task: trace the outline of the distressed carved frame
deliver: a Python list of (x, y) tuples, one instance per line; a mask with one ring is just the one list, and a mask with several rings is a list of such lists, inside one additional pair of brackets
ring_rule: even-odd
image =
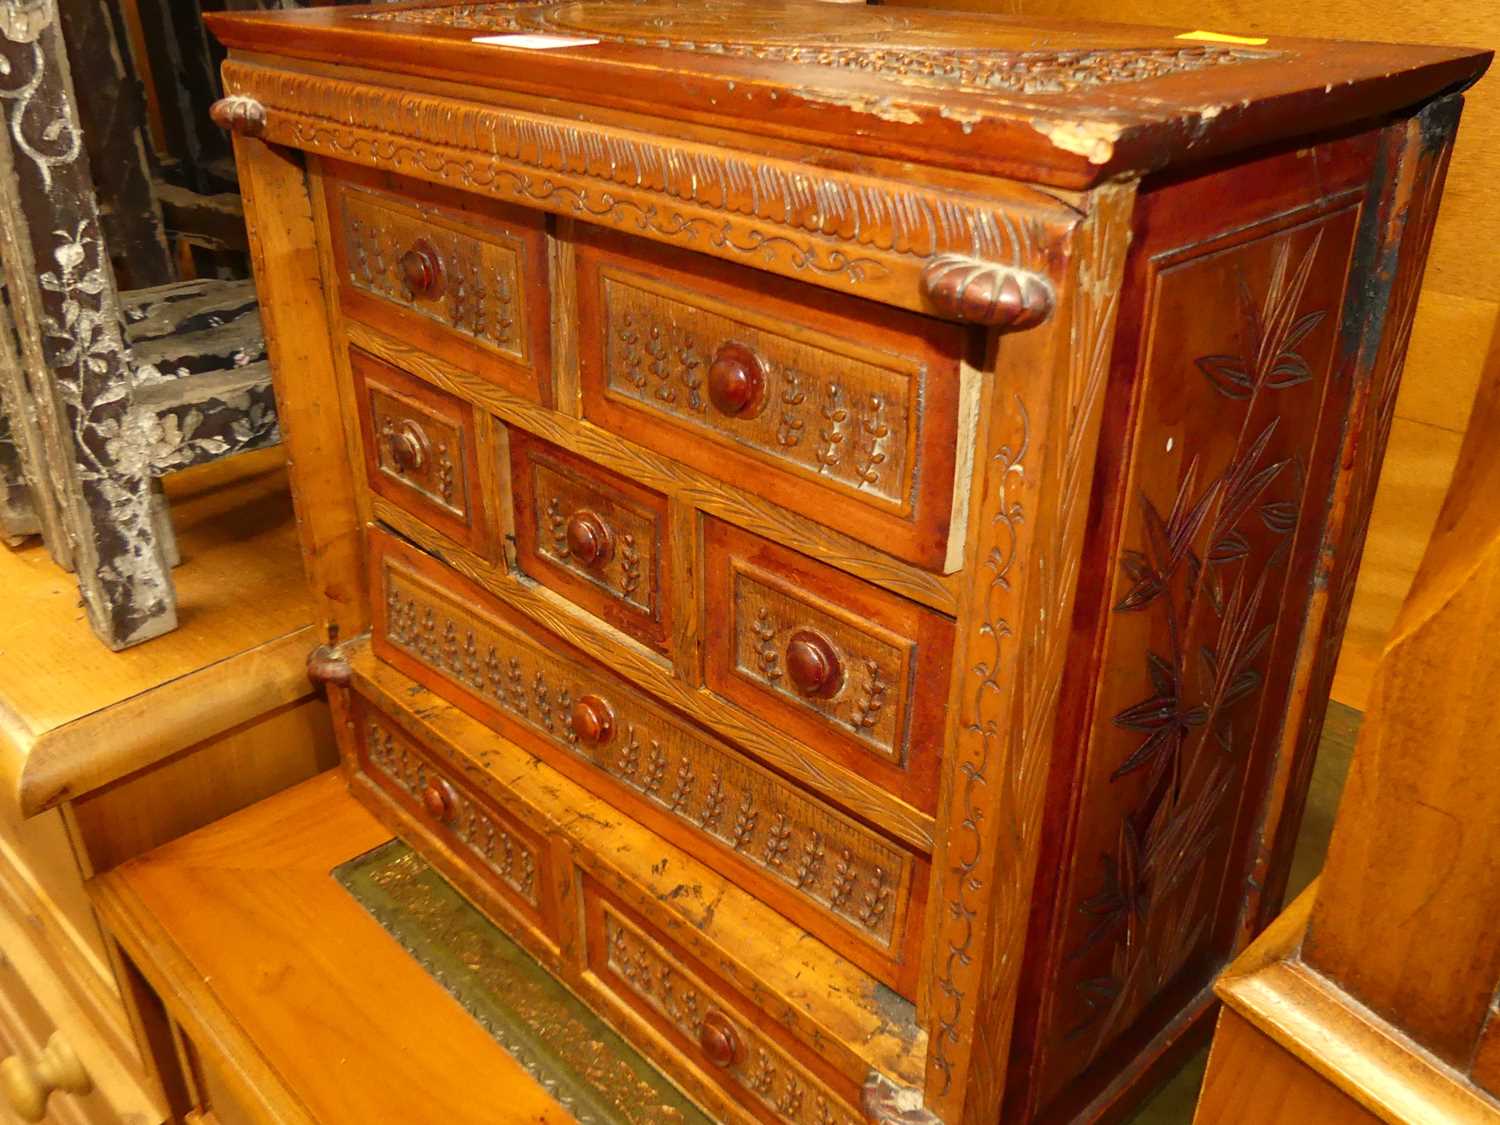
[(1063, 241), (1078, 219), (1077, 211), (1048, 195), (996, 181), (987, 194), (909, 184), (872, 175), (810, 167), (792, 160), (685, 141), (664, 141), (644, 132), (383, 87), (229, 61), (223, 70), (228, 101), (252, 135), (307, 152), (388, 170), (604, 226), (902, 307), (974, 323), (1019, 327), (1040, 323), (1050, 312)]
[[(994, 1121), (1001, 1108), (1060, 688), (1135, 192), (1133, 182), (1100, 187), (1071, 206), (998, 182), (993, 194), (906, 184), (862, 173), (807, 169), (789, 161), (686, 142), (666, 143), (623, 128), (557, 120), (534, 113), (233, 62), (224, 71), (242, 134), (235, 144), (252, 193), (264, 195), (251, 216), (258, 266), (266, 265), (263, 244), (285, 233), (255, 232), (279, 205), (294, 210), (295, 253), (314, 254), (306, 183), (280, 146), (405, 174), (612, 228), (901, 307), (999, 326), (1040, 325), (1027, 333), (990, 335), (980, 404), (965, 566), (974, 579), (960, 594), (945, 773), (939, 805), (919, 1009), (929, 1038), (925, 1089), (902, 1089), (872, 1075), (865, 1102), (876, 1120), (911, 1124)], [(327, 339), (300, 339), (298, 424), (290, 438), (311, 568), (330, 622), (346, 637), (363, 629), (362, 568), (351, 504), (309, 504), (310, 497), (349, 496), (354, 490), (337, 419), (312, 419), (312, 398), (338, 383)], [(308, 289), (284, 270), (270, 319), (306, 325)], [(1382, 329), (1401, 349), (1412, 311), (1403, 306)], [(1363, 448), (1360, 472), (1372, 481), (1383, 438)], [(1318, 644), (1336, 638), (1345, 606), (1337, 604)], [(1368, 515), (1368, 497), (1353, 497), (1353, 526)], [(971, 311), (990, 306), (1024, 310), (995, 319)], [(1407, 265), (1402, 285), (1421, 276)]]

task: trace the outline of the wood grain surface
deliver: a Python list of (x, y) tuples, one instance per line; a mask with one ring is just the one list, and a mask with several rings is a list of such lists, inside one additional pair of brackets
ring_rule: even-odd
[(216, 1063), (239, 1099), (269, 1119), (288, 1122), (441, 1121), (449, 1123), (563, 1125), (572, 1118), (429, 976), (331, 876), (331, 868), (386, 841), (391, 834), (347, 793), (342, 777), (332, 771), (97, 878), (93, 891), (110, 927), (158, 991), (173, 998), (174, 1011), (201, 1052)]
[(56, 567), (40, 546), (0, 553), (0, 582), (26, 613), (16, 615), (0, 646), (0, 772), (11, 799), (28, 812), (120, 776), (267, 709), (311, 694), (302, 666), (312, 641), (315, 610), (305, 586), (281, 451), (272, 449), (186, 471), (167, 482), (183, 563), (172, 572), (178, 593), (180, 629), (148, 644), (112, 654), (91, 636), (71, 578)]

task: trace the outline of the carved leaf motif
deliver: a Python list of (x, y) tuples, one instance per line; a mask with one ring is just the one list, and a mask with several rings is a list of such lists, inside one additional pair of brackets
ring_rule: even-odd
[[(1114, 725), (1146, 734), (1111, 773), (1111, 780), (1149, 769), (1144, 794), (1122, 819), (1114, 854), (1103, 857), (1099, 890), (1078, 905), (1089, 926), (1069, 960), (1078, 960), (1107, 939), (1112, 953), (1108, 974), (1080, 972), (1072, 987), (1086, 1014), (1069, 1036), (1093, 1032), (1096, 1051), (1185, 965), (1205, 932), (1198, 897), (1216, 877), (1203, 866), (1224, 826), (1222, 811), (1237, 773), (1234, 716), (1265, 684), (1259, 663), (1274, 637), (1274, 624), (1261, 617), (1269, 581), (1281, 572), (1300, 510), (1301, 472), (1286, 473), (1296, 458), (1275, 459), (1270, 452), (1281, 421), (1276, 415), (1252, 430), (1252, 420), (1264, 419), (1266, 398), (1308, 382), (1315, 376), (1299, 349), (1326, 319), (1325, 310), (1298, 312), (1322, 238), (1318, 234), (1293, 267), (1290, 236), (1276, 246), (1263, 299), (1256, 301), (1242, 275), (1237, 288), (1244, 352), (1203, 355), (1194, 362), (1220, 395), (1244, 403), (1239, 435), (1220, 475), (1199, 491), (1197, 458), (1188, 464), (1167, 517), (1145, 495), (1141, 495), (1141, 548), (1123, 551), (1120, 568), (1130, 583), (1116, 610), (1152, 613), (1160, 650), (1145, 653), (1151, 694), (1114, 715)], [(1267, 496), (1290, 476), (1294, 499)], [(1207, 598), (1214, 616), (1193, 612), (1199, 597)], [(1261, 523), (1273, 536), (1269, 541), (1250, 521)]]
[(1295, 528), (1298, 516), (1297, 506), (1290, 501), (1275, 501), (1261, 505), (1260, 512), (1261, 519), (1267, 529), (1277, 534), (1286, 534)]
[(1154, 764), (1157, 770), (1171, 768), (1174, 790), (1180, 780), (1180, 752), (1189, 732), (1207, 721), (1208, 711), (1203, 705), (1182, 706), (1177, 672), (1165, 659), (1155, 653), (1147, 652), (1147, 665), (1154, 692), (1152, 696), (1117, 713), (1113, 720), (1117, 726), (1148, 733), (1148, 738), (1110, 775), (1113, 781), (1148, 764)]
[(1254, 387), (1254, 377), (1247, 360), (1243, 357), (1235, 355), (1208, 355), (1197, 359), (1196, 364), (1221, 393), (1227, 397), (1241, 400), (1250, 398)]
[(620, 585), (621, 592), (627, 599), (633, 596), (639, 588), (641, 580), (641, 571), (640, 554), (634, 534), (627, 533), (621, 536), (620, 561), (621, 568)]
[(707, 831), (717, 831), (723, 816), (725, 797), (721, 773), (715, 769), (711, 775), (709, 789), (706, 795), (704, 807), (698, 818), (701, 826)]
[(869, 730), (875, 726), (886, 703), (886, 695), (890, 685), (885, 678), (878, 662), (874, 660), (866, 660), (865, 665), (865, 678), (862, 694), (851, 710), (850, 725), (858, 732)]
[[(901, 855), (844, 826), (826, 821), (824, 814), (794, 791), (783, 791), (767, 779), (747, 772), (732, 760), (651, 717), (620, 723), (619, 733), (606, 750), (585, 753), (569, 719), (574, 699), (592, 686), (571, 681), (572, 672), (460, 610), (421, 605), (427, 624), (414, 639), (401, 631), (400, 621), (416, 613), (425, 591), (406, 598), (396, 585), (404, 580), (394, 568), (386, 570), (388, 613), (384, 637), (442, 672), (449, 668), (450, 649), (457, 649), (455, 674), (447, 679), (491, 700), (574, 754), (579, 754), (716, 840), (737, 850), (747, 861), (816, 902), (828, 903), (830, 894), (820, 877), (829, 832), (841, 855), (841, 896), (834, 908), (849, 914), (854, 882), (876, 867), (900, 879), (906, 869)], [(896, 941), (889, 909), (882, 908), (870, 930), (886, 946)], [(526, 655), (502, 656), (497, 637), (507, 646)], [(428, 631), (439, 638), (458, 637), (428, 645)], [(707, 784), (697, 785), (700, 765)]]
[(775, 643), (777, 628), (767, 607), (761, 606), (758, 610), (756, 619), (752, 626), (757, 639), (756, 657), (761, 675), (769, 683), (773, 684), (780, 679), (783, 673), (781, 663), (781, 654)]
[[(454, 789), (455, 804), (450, 825), (458, 839), (509, 887), (534, 906), (537, 902), (535, 884), (536, 858), (528, 844), (516, 838), (502, 825), (497, 824), (485, 810), (460, 790)], [(397, 784), (419, 804), (429, 779), (428, 767), (376, 719), (370, 718), (366, 730), (366, 752), (371, 766)], [(515, 871), (515, 854), (520, 854), (521, 871)]]
[(790, 847), (792, 832), (787, 816), (783, 813), (778, 813), (769, 828), (764, 847), (764, 860), (767, 866), (780, 868)]

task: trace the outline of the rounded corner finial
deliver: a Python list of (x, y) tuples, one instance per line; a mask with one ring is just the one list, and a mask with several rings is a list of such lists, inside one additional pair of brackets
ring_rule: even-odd
[(265, 131), (267, 115), (264, 106), (254, 98), (243, 95), (230, 95), (215, 102), (210, 109), (211, 120), (221, 128), (244, 135), (254, 137), (261, 136)]
[(937, 255), (929, 262), (922, 273), (922, 288), (925, 296), (944, 318), (1012, 330), (1021, 330), (1041, 324), (1050, 316), (1054, 306), (1054, 290), (1049, 280), (1033, 271), (983, 260), (966, 255), (949, 253)]

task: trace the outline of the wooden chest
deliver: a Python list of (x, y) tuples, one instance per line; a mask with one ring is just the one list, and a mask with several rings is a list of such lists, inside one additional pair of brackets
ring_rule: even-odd
[(1489, 57), (1457, 50), (1285, 41), (816, 4), (585, 2), (384, 7), (212, 18), (230, 54), (217, 118), (233, 128), (308, 564), (328, 630), (312, 669), (329, 683), (352, 789), (720, 1120), (803, 1123), (1056, 1121), (1118, 1116), (1202, 1026), (1214, 974), (1277, 909), (1361, 546), (1463, 88)]

